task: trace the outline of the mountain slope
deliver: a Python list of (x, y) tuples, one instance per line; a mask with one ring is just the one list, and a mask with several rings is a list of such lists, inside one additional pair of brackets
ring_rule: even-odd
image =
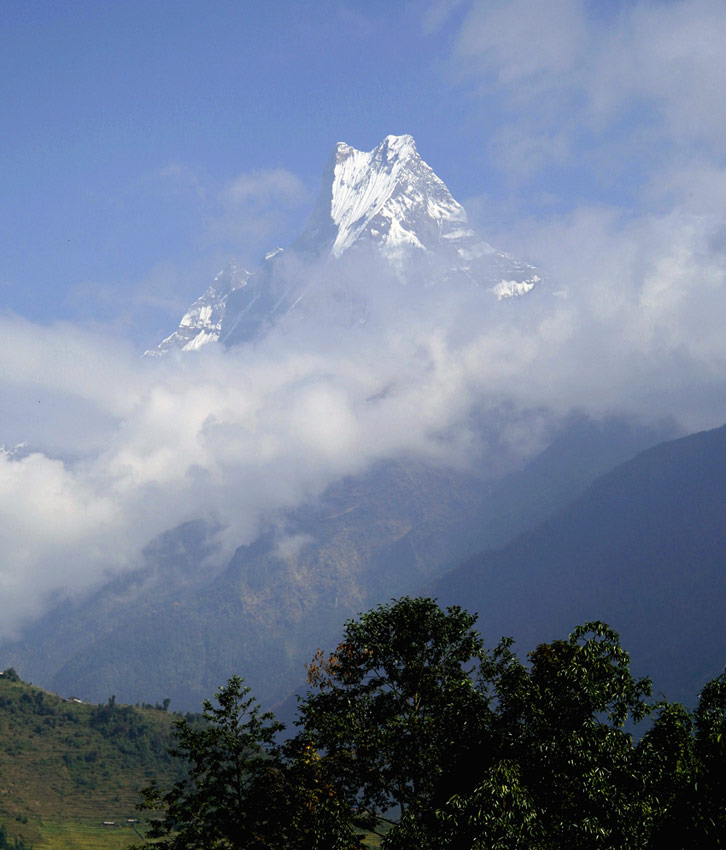
[(435, 583), (430, 590), (445, 604), (457, 603), (479, 613), (481, 629), (490, 642), (507, 633), (525, 647), (537, 640), (548, 640), (589, 619), (603, 619), (618, 630), (630, 651), (635, 671), (647, 671), (671, 699), (691, 700), (703, 682), (719, 674), (726, 663), (726, 632), (723, 628), (723, 601), (726, 596), (726, 431), (725, 427), (662, 444), (641, 454), (599, 479), (568, 507), (502, 549), (479, 555)]
[[(478, 515), (485, 492), (480, 479), (406, 460), (377, 467), (363, 477), (343, 481), (326, 492), (319, 502), (296, 511), (250, 546), (241, 547), (220, 575), (210, 574), (202, 585), (176, 578), (171, 555), (163, 548), (168, 568), (154, 571), (153, 567), (104, 588), (84, 603), (50, 615), (10, 651), (10, 664), (61, 691), (70, 688), (84, 698), (111, 691), (124, 701), (145, 694), (154, 699), (171, 698), (174, 705), (194, 708), (233, 672), (243, 676), (267, 705), (287, 695), (323, 636), (337, 628), (342, 620), (373, 602), (419, 585), (468, 553), (465, 525)], [(196, 538), (190, 530), (188, 545), (176, 547), (180, 564), (193, 564)]]
[(497, 482), (408, 460), (379, 465), (367, 475), (345, 480), (330, 488), (317, 503), (292, 512), (253, 545), (240, 548), (223, 571), (211, 575), (197, 567), (211, 553), (202, 524), (188, 524), (156, 541), (147, 551), (147, 566), (133, 574), (119, 577), (85, 601), (58, 607), (26, 633), (22, 642), (0, 649), (0, 661), (55, 689), (100, 701), (115, 692), (123, 700), (171, 698), (174, 706), (194, 708), (233, 672), (244, 675), (258, 696), (269, 704), (282, 698), (301, 680), (304, 665), (320, 645), (329, 645), (344, 619), (392, 596), (410, 593), (483, 547), (500, 544), (545, 518), (587, 486), (597, 475), (668, 433), (638, 428), (614, 420), (597, 423), (582, 418), (573, 420), (550, 447), (523, 469)]
[(214, 279), (213, 283), (190, 307), (181, 320), (178, 329), (164, 340), (155, 348), (144, 352), (148, 356), (162, 356), (172, 350), (179, 349), (186, 351), (196, 350), (207, 344), (218, 340), (228, 299), (231, 293), (247, 285), (253, 274), (230, 262)]
[[(135, 807), (139, 800), (138, 790), (154, 778), (166, 784), (182, 778), (182, 767), (166, 752), (172, 743), (172, 715), (162, 710), (118, 705), (111, 700), (102, 705), (81, 704), (78, 699), (64, 699), (6, 675), (0, 673), (0, 825), (5, 824), (9, 837), (22, 836), (30, 847), (127, 847), (138, 842), (142, 825)], [(104, 827), (103, 821), (114, 823)]]
[(461, 257), (467, 259), (476, 254), (491, 253), (495, 250), (477, 237), (468, 225), (465, 210), (453, 198), (444, 183), (421, 158), (411, 135), (389, 136), (370, 152), (360, 151), (343, 142), (337, 144), (323, 174), (321, 194), (310, 222), (294, 248), (338, 257), (357, 243), (375, 244), (382, 253), (395, 259), (408, 247), (423, 251), (436, 250), (447, 244), (457, 246)]

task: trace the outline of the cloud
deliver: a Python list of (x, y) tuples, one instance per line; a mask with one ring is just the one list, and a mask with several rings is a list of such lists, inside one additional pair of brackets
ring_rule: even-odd
[[(379, 349), (380, 337), (365, 330), (337, 349), (337, 359), (330, 358), (330, 342), (320, 322), (298, 324), (257, 346), (227, 350), (213, 346), (190, 357), (143, 361), (130, 349), (66, 323), (43, 328), (12, 316), (0, 320), (5, 345), (0, 353), (0, 400), (9, 410), (18, 398), (23, 402), (14, 421), (4, 420), (0, 435), (7, 448), (0, 456), (0, 532), (4, 541), (0, 589), (6, 604), (1, 629), (5, 636), (42, 610), (56, 594), (86, 591), (110, 574), (137, 565), (143, 548), (153, 537), (187, 520), (202, 516), (223, 527), (220, 557), (229, 556), (234, 547), (252, 541), (266, 522), (314, 495), (339, 476), (358, 472), (375, 459), (410, 450), (433, 456), (442, 455), (434, 435), (450, 423), (454, 407), (445, 401), (454, 389), (447, 381), (442, 385), (429, 355), (435, 350), (426, 339), (393, 336), (387, 349)], [(367, 400), (395, 382), (398, 388), (388, 401), (373, 404)], [(430, 380), (410, 382), (421, 367), (430, 373)], [(24, 430), (28, 445), (15, 452), (12, 447)], [(417, 409), (415, 428), (411, 425), (413, 403)], [(60, 408), (64, 425), (58, 434)]]
[(193, 193), (199, 201), (206, 201), (208, 191), (200, 177), (188, 164), (177, 162), (172, 162), (144, 176), (140, 181), (146, 185), (155, 186), (159, 191), (163, 186), (163, 191), (178, 194), (189, 192)]
[(722, 4), (713, 0), (683, 0), (674, 3), (648, 2), (633, 4), (607, 33), (590, 71), (583, 79), (593, 112), (607, 116), (612, 115), (634, 98), (640, 98), (652, 104), (656, 111), (653, 121), (662, 122), (664, 132), (679, 142), (703, 142), (720, 154), (726, 153), (726, 59), (721, 48), (726, 34), (726, 10)]
[(457, 8), (461, 7), (465, 0), (436, 0), (436, 2), (430, 3), (423, 15), (422, 26), (424, 33), (429, 34), (443, 26), (455, 11)]
[[(552, 283), (568, 296), (536, 332), (553, 334), (551, 343), (533, 347), (550, 367), (550, 378), (543, 383), (551, 402), (579, 397), (590, 410), (618, 404), (651, 415), (675, 410), (692, 428), (720, 422), (713, 396), (720, 393), (723, 354), (717, 320), (726, 296), (722, 187), (726, 186), (726, 56), (721, 48), (726, 32), (726, 6), (714, 0), (643, 1), (601, 5), (580, 0), (557, 0), (544, 4), (531, 0), (475, 0), (467, 4), (456, 33), (450, 59), (462, 85), (474, 85), (473, 111), (486, 108), (492, 115), (488, 145), (498, 165), (519, 188), (519, 201), (490, 212), (491, 198), (474, 204), (487, 220), (490, 241), (517, 251), (548, 270)], [(518, 387), (527, 384), (527, 370), (521, 365)]]
[(657, 174), (653, 175), (644, 188), (644, 195), (650, 206), (658, 208), (678, 208), (694, 213), (720, 215), (724, 207), (723, 199), (726, 195), (726, 167), (699, 155), (675, 161), (663, 166)]
[[(509, 176), (510, 196), (494, 207), (492, 197), (473, 198), (475, 211), (487, 224), (487, 238), (548, 269), (552, 286), (562, 291), (561, 304), (537, 330), (541, 346), (528, 339), (523, 351), (533, 349), (551, 369), (543, 385), (552, 405), (578, 396), (590, 410), (618, 404), (646, 415), (673, 411), (692, 427), (720, 423), (723, 357), (717, 318), (724, 306), (725, 276), (723, 190), (726, 185), (726, 56), (721, 48), (726, 32), (726, 6), (713, 0), (642, 0), (607, 5), (578, 0), (475, 0), (466, 4), (457, 24), (449, 62), (460, 84), (472, 91), (471, 114), (486, 116), (484, 141), (500, 172)], [(520, 392), (528, 383), (528, 370), (520, 359), (517, 383)]]
[[(113, 240), (118, 243), (92, 277), (79, 280), (67, 291), (66, 305), (76, 318), (89, 323), (101, 323), (115, 335), (129, 337), (141, 351), (153, 346), (176, 326), (192, 301), (208, 288), (217, 273), (231, 260), (253, 270), (267, 251), (289, 243), (300, 230), (311, 199), (307, 187), (296, 175), (282, 168), (246, 172), (219, 182), (200, 169), (181, 162), (171, 162), (134, 180), (108, 202), (114, 217)], [(114, 269), (126, 269), (125, 274), (115, 274)], [(129, 271), (128, 256), (135, 258)]]
[(721, 47), (726, 37), (726, 7), (717, 0), (644, 1), (601, 5), (580, 0), (554, 0), (545, 4), (534, 0), (476, 0), (468, 4), (454, 41), (450, 62), (461, 82), (472, 84), (488, 113), (494, 116), (491, 151), (512, 179), (526, 180), (551, 165), (573, 169), (579, 164), (581, 182), (588, 169), (600, 172), (600, 192), (619, 183), (623, 193), (634, 180), (640, 185), (677, 157), (689, 157), (697, 153), (712, 159), (726, 155), (726, 57)]
[[(188, 356), (143, 361), (129, 348), (68, 323), (43, 328), (10, 315), (0, 319), (0, 403), (8, 410), (20, 399), (17, 415), (2, 421), (0, 440), (9, 448), (0, 455), (0, 533), (4, 542), (0, 589), (5, 603), (1, 634), (9, 635), (61, 594), (86, 592), (110, 575), (137, 565), (143, 548), (158, 534), (200, 516), (220, 528), (219, 562), (271, 524), (284, 524), (284, 512), (314, 497), (340, 476), (357, 474), (376, 461), (408, 454), (445, 464), (502, 471), (511, 455), (523, 456), (541, 446), (543, 424), (580, 408), (597, 415), (621, 412), (649, 421), (674, 414), (688, 429), (719, 424), (726, 415), (726, 345), (720, 321), (726, 307), (724, 218), (675, 213), (636, 219), (593, 207), (521, 229), (516, 235), (529, 253), (557, 272), (557, 279), (539, 293), (506, 303), (469, 286), (407, 287), (359, 258), (346, 266), (295, 267), (294, 274), (310, 277), (306, 298), (278, 329), (253, 346), (209, 346)], [(366, 322), (351, 323), (361, 292), (367, 301)], [(25, 430), (28, 445), (17, 452), (11, 448)], [(354, 292), (339, 287), (342, 270)]]
[(268, 206), (272, 203), (288, 206), (296, 206), (307, 199), (307, 192), (303, 183), (296, 175), (283, 169), (256, 171), (239, 175), (226, 186), (222, 193), (223, 200), (231, 205), (250, 205), (260, 207)]
[[(523, 0), (477, 2), (472, 5), (457, 40), (455, 53), (458, 60), (469, 64), (469, 73), (478, 73), (490, 78), (498, 85), (513, 86), (524, 81), (528, 83), (529, 97), (534, 98), (541, 89), (538, 82), (549, 87), (554, 76), (565, 79), (582, 60), (582, 54), (586, 46), (586, 25), (584, 4), (577, 0), (552, 0), (546, 4)], [(534, 83), (535, 91), (530, 88)]]
[[(622, 187), (618, 198), (582, 198), (565, 180), (554, 199), (527, 218), (513, 212), (497, 226), (492, 214), (488, 239), (547, 269), (547, 285), (522, 299), (502, 303), (471, 287), (403, 285), (364, 255), (335, 266), (290, 266), (289, 273), (308, 283), (304, 299), (279, 327), (254, 346), (208, 346), (189, 356), (147, 361), (100, 331), (69, 324), (39, 326), (13, 316), (0, 317), (0, 408), (0, 445), (0, 533), (4, 541), (0, 593), (6, 602), (0, 634), (10, 635), (62, 593), (84, 593), (113, 573), (132, 568), (154, 536), (198, 516), (219, 527), (219, 561), (270, 525), (284, 529), (284, 512), (314, 497), (341, 476), (357, 474), (378, 460), (412, 454), (439, 463), (501, 471), (511, 458), (535, 451), (549, 423), (577, 408), (598, 415), (621, 413), (647, 421), (673, 416), (688, 430), (716, 426), (726, 419), (726, 343), (721, 318), (726, 312), (726, 222), (720, 201), (726, 181), (723, 128), (723, 6), (706, 0), (599, 5), (572, 0), (506, 2), (440, 3), (431, 9), (428, 26), (454, 22), (459, 29), (451, 61), (477, 97), (497, 106), (501, 120), (492, 145), (501, 167), (525, 182), (572, 161)], [(192, 189), (203, 210), (204, 241), (215, 250), (248, 255), (287, 228), (308, 196), (302, 182), (283, 169), (244, 173), (211, 191), (181, 166), (164, 176)], [(638, 201), (628, 205), (624, 185), (635, 183)], [(164, 292), (173, 296), (173, 273), (164, 274)], [(292, 551), (301, 540), (280, 541)]]
[(301, 180), (294, 174), (284, 169), (254, 171), (241, 174), (230, 181), (219, 191), (215, 206), (206, 220), (203, 239), (209, 245), (226, 248), (236, 255), (257, 263), (262, 258), (257, 254), (276, 247), (280, 238), (284, 241), (290, 234), (292, 226), (299, 226), (299, 213), (302, 205), (310, 200), (310, 193)]
[(565, 298), (545, 326), (566, 331), (553, 345), (541, 345), (551, 376), (542, 384), (551, 403), (581, 400), (582, 405), (593, 412), (611, 407), (637, 411), (641, 417), (676, 415), (688, 429), (718, 425), (726, 414), (721, 404), (709, 396), (720, 394), (726, 349), (722, 343), (718, 315), (726, 306), (726, 259), (721, 238), (724, 218), (675, 212), (659, 216), (624, 218), (613, 210), (581, 209), (575, 213), (532, 226), (528, 235), (521, 233), (530, 250), (557, 270), (557, 282), (564, 285)]

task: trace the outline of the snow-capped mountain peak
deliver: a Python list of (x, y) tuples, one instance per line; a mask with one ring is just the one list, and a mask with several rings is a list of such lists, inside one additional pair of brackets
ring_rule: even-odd
[[(531, 290), (541, 279), (535, 268), (489, 246), (469, 225), (464, 208), (455, 200), (445, 184), (420, 156), (412, 135), (387, 135), (377, 147), (363, 152), (342, 141), (336, 144), (324, 170), (321, 191), (305, 229), (286, 253), (279, 248), (267, 254), (255, 275), (231, 267), (189, 308), (176, 332), (147, 354), (160, 355), (172, 348), (196, 349), (216, 339), (228, 344), (259, 338), (285, 315), (316, 299), (316, 287), (310, 271), (328, 262), (337, 263), (348, 251), (354, 260), (358, 250), (374, 251), (401, 281), (426, 287), (434, 285), (474, 286), (500, 300), (522, 296)], [(368, 294), (359, 291), (355, 297), (364, 301)], [(342, 292), (349, 286), (341, 279)]]
[[(328, 245), (317, 245), (334, 257), (339, 257), (359, 240), (374, 245), (393, 261), (410, 250), (435, 250), (444, 239), (471, 237), (475, 234), (468, 228), (465, 210), (454, 199), (445, 185), (418, 153), (414, 139), (409, 135), (388, 135), (374, 150), (363, 152), (341, 141), (337, 144), (325, 175), (321, 198), (301, 240), (308, 245), (319, 234), (328, 232)], [(485, 243), (480, 243), (478, 253), (493, 250)]]

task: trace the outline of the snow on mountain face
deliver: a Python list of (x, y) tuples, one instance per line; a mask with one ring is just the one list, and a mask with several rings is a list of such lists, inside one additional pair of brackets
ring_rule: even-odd
[[(325, 173), (323, 190), (310, 222), (298, 242), (308, 247), (317, 240), (317, 253), (327, 253), (336, 259), (356, 243), (373, 244), (390, 260), (400, 260), (408, 250), (435, 251), (467, 242), (461, 253), (462, 259), (493, 253), (494, 249), (477, 237), (468, 225), (465, 210), (451, 195), (445, 184), (421, 158), (411, 135), (389, 136), (371, 152), (362, 152), (343, 142), (337, 144)], [(328, 240), (319, 240), (319, 234), (328, 233)]]
[[(526, 295), (541, 279), (535, 268), (493, 248), (470, 228), (464, 208), (454, 199), (445, 184), (421, 158), (411, 135), (388, 136), (373, 151), (362, 152), (343, 142), (337, 144), (323, 174), (322, 189), (307, 226), (288, 252), (289, 256), (334, 262), (352, 250), (370, 249), (388, 263), (402, 281), (427, 286), (436, 284), (473, 285), (490, 293), (498, 300)], [(212, 341), (222, 340), (226, 345), (257, 338), (302, 300), (315, 296), (310, 281), (291, 285), (281, 279), (277, 262), (281, 248), (267, 254), (256, 275), (235, 270), (220, 284), (221, 273), (207, 292), (191, 306), (176, 332), (147, 354), (159, 356), (172, 349), (192, 350)]]
[(369, 237), (377, 238), (386, 253), (395, 254), (404, 245), (425, 250), (433, 239), (452, 233), (451, 227), (442, 232), (442, 225), (466, 223), (466, 215), (463, 209), (453, 198), (444, 184), (418, 155), (412, 136), (388, 136), (380, 146), (368, 153), (361, 152), (344, 143), (337, 144), (330, 215), (337, 229), (337, 235), (330, 253), (337, 258), (367, 231)]
[(202, 296), (195, 301), (181, 320), (178, 329), (164, 340), (154, 349), (147, 350), (144, 356), (160, 357), (172, 350), (180, 349), (184, 351), (196, 350), (211, 342), (216, 342), (219, 338), (228, 298), (232, 292), (247, 285), (253, 274), (231, 263), (216, 275), (213, 283)]
[[(476, 284), (491, 289), (498, 299), (524, 294), (540, 280), (534, 268), (494, 248), (478, 236), (468, 224), (466, 211), (452, 196), (445, 184), (419, 155), (411, 135), (388, 136), (371, 152), (362, 152), (345, 143), (338, 143), (327, 167), (320, 199), (305, 231), (298, 241), (307, 247), (320, 235), (327, 232), (327, 241), (317, 245), (317, 253), (327, 253), (336, 259), (355, 245), (371, 245), (390, 262), (404, 266), (405, 260), (426, 255), (436, 256), (441, 261), (433, 264), (438, 276), (464, 275)], [(329, 180), (330, 189), (326, 190), (325, 177)]]

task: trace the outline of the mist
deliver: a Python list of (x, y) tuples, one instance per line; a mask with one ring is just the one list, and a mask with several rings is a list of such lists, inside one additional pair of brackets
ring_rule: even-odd
[(576, 409), (596, 417), (617, 414), (647, 422), (673, 416), (685, 431), (719, 425), (726, 417), (726, 343), (719, 324), (726, 302), (723, 284), (724, 222), (716, 217), (673, 214), (623, 223), (598, 210), (584, 210), (528, 234), (528, 245), (548, 260), (547, 278), (539, 289), (521, 298), (497, 301), (493, 294), (470, 285), (425, 286), (403, 282), (360, 251), (344, 264), (320, 263), (294, 272), (307, 280), (301, 305), (259, 342), (226, 348), (218, 343), (187, 354), (152, 360), (99, 332), (67, 324), (38, 326), (9, 315), (0, 320), (4, 341), (0, 385), (4, 409), (0, 463), (0, 513), (4, 546), (0, 587), (5, 603), (1, 634), (7, 638), (64, 594), (81, 595), (116, 573), (137, 566), (142, 550), (157, 534), (199, 517), (219, 528), (217, 558), (221, 562), (286, 511), (315, 497), (341, 476), (360, 474), (377, 461), (408, 455), (496, 476), (541, 449), (558, 420)]

